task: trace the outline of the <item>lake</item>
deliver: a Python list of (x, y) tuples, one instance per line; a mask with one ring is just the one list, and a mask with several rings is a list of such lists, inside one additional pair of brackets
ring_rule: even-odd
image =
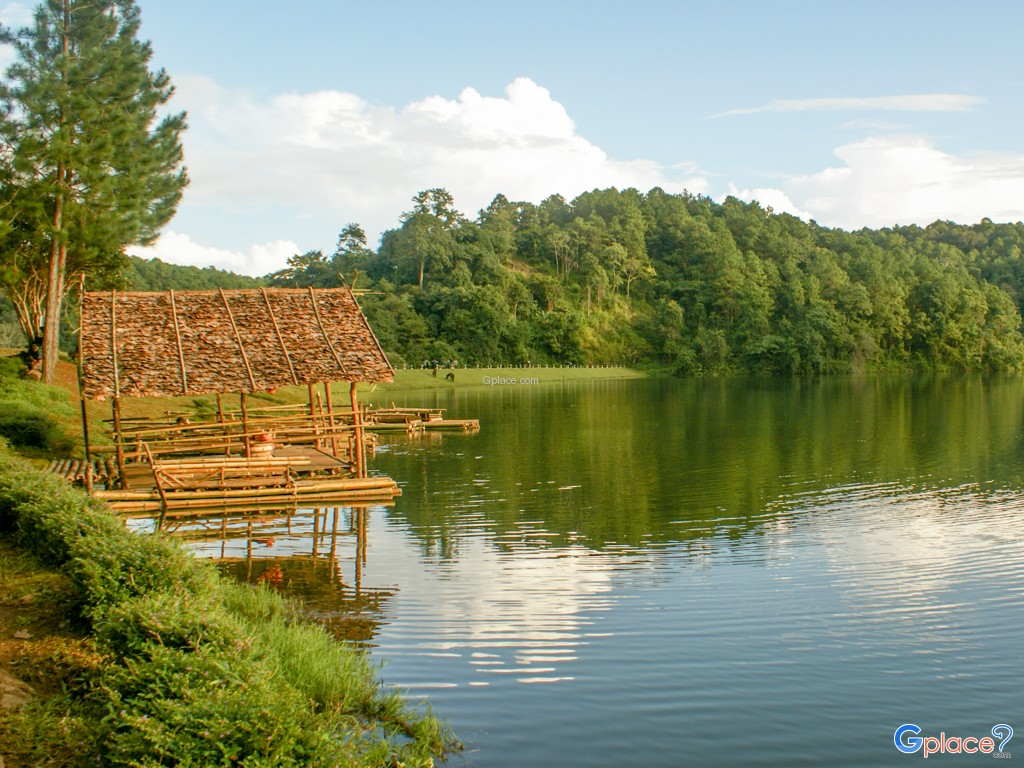
[[(575, 766), (882, 765), (919, 758), (898, 752), (893, 732), (914, 723), (923, 737), (991, 738), (1011, 755), (1016, 744), (993, 726), (1024, 721), (1024, 378), (888, 377), (768, 381), (639, 380), (503, 386), (411, 395), (397, 404), (445, 407), (451, 417), (481, 418), (480, 433), (383, 438), (370, 468), (395, 478), (404, 491), (393, 507), (310, 511), (248, 523), (191, 525), (192, 546), (242, 578), (268, 581), (300, 595), (333, 632), (362, 644), (384, 664), (383, 679), (428, 702), (466, 744), (449, 764), (492, 767), (571, 764)], [(988, 756), (959, 754), (931, 759), (972, 762)]]

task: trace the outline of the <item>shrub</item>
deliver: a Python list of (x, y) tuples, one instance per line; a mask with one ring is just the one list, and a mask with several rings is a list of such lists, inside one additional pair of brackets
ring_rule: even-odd
[(147, 658), (127, 660), (124, 666), (113, 666), (101, 681), (98, 691), (110, 713), (105, 721), (104, 753), (109, 766), (190, 766), (196, 768), (231, 765), (261, 768), (344, 764), (345, 741), (323, 726), (323, 718), (313, 716), (299, 691), (275, 679), (256, 660), (245, 655), (229, 656), (211, 649), (193, 653), (154, 645)]
[(92, 622), (97, 652), (112, 659), (102, 670), (96, 670), (76, 728), (87, 729), (91, 720), (90, 742), (98, 747), (105, 765), (147, 768), (170, 765), (192, 768), (233, 765), (261, 768), (299, 766), (429, 764), (455, 742), (433, 717), (412, 714), (397, 694), (384, 692), (368, 659), (332, 639), (323, 628), (300, 621), (296, 607), (272, 591), (222, 581), (210, 565), (195, 560), (170, 540), (133, 534), (103, 505), (52, 475), (33, 470), (27, 462), (10, 455), (0, 437), (0, 530), (43, 561), (61, 567), (76, 585), (79, 611)]
[(26, 365), (21, 355), (11, 355), (13, 356), (0, 357), (0, 380), (5, 379), (16, 379), (21, 378), (26, 369)]
[(46, 412), (37, 407), (19, 400), (0, 400), (0, 435), (7, 439), (11, 445), (21, 448), (32, 448), (53, 453), (68, 453), (73, 444), (65, 435), (62, 427)]
[(0, 400), (11, 400), (20, 401), (48, 413), (65, 418), (74, 418), (77, 414), (76, 408), (72, 405), (68, 391), (56, 386), (48, 386), (37, 382), (15, 378), (5, 378), (0, 373)]
[(127, 600), (107, 611), (97, 629), (97, 637), (106, 647), (120, 658), (149, 658), (157, 648), (166, 648), (184, 652), (203, 652), (212, 649), (229, 654), (248, 652), (252, 645), (252, 638), (248, 635), (240, 622), (209, 596), (202, 597), (187, 593), (175, 594), (169, 591), (161, 591)]

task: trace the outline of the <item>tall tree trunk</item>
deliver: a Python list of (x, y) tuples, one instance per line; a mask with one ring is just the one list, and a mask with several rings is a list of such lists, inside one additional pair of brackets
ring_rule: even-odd
[(25, 337), (27, 346), (30, 346), (41, 338), (45, 314), (44, 308), (46, 299), (46, 281), (42, 274), (32, 271), (25, 279), (16, 285), (4, 285), (8, 297), (15, 309), (19, 325)]
[[(69, 171), (66, 159), (58, 160), (55, 179), (56, 185), (54, 200), (53, 233), (47, 285), (47, 293), (42, 358), (42, 368), (43, 382), (49, 386), (55, 383), (59, 351), (60, 316), (63, 301), (64, 279), (67, 251), (64, 226), (65, 185), (68, 181)], [(62, 83), (67, 87), (69, 80), (70, 37), (71, 31), (70, 0), (63, 0), (62, 59)], [(59, 121), (61, 134), (66, 130), (67, 114), (61, 104)]]
[[(42, 357), (42, 371), (44, 384), (53, 385), (55, 381), (59, 352), (59, 338), (61, 309), (63, 301), (64, 278), (67, 250), (66, 244), (63, 239), (63, 193), (59, 188), (55, 197), (54, 229), (48, 274)], [(64, 181), (64, 171), (63, 164), (59, 164), (57, 176), (61, 185)]]

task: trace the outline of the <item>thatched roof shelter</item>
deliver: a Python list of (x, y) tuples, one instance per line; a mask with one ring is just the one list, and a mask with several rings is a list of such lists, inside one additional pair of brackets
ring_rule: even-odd
[(342, 381), (381, 382), (393, 380), (393, 371), (349, 288), (329, 289), (262, 289), (219, 291), (115, 292), (88, 292), (83, 295), (81, 338), (82, 390), (89, 399), (130, 396), (169, 396), (214, 393), (268, 391), (282, 386)]

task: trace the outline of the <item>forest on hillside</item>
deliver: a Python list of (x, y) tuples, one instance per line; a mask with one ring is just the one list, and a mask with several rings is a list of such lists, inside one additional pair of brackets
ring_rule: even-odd
[(211, 268), (184, 267), (129, 257), (105, 286), (141, 290), (240, 288), (259, 285), (294, 287), (353, 285), (377, 335), (394, 366), (419, 366), (425, 361), (457, 360), (462, 365), (621, 364), (691, 376), (734, 374), (774, 375), (926, 370), (1011, 371), (1023, 369), (1024, 224), (983, 221), (970, 225), (947, 222), (851, 232), (825, 227), (730, 197), (720, 203), (701, 196), (668, 193), (656, 187), (645, 194), (633, 189), (593, 190), (568, 201), (556, 194), (537, 205), (497, 197), (472, 219), (457, 210), (446, 189), (423, 190), (374, 251), (358, 223), (343, 227), (334, 254), (315, 250), (290, 257), (287, 268), (258, 280)]
[(464, 364), (627, 364), (687, 375), (754, 374), (816, 374), (909, 370), (1020, 370), (1024, 365), (1021, 313), (1024, 296), (1024, 224), (983, 221), (970, 226), (947, 222), (851, 232), (827, 228), (729, 197), (722, 204), (701, 196), (668, 193), (656, 187), (645, 194), (633, 189), (593, 190), (568, 201), (556, 194), (537, 205), (497, 197), (472, 220), (455, 209), (452, 196), (442, 188), (419, 193), (397, 227), (384, 233), (375, 252), (356, 223), (343, 228), (334, 254), (312, 251), (290, 258), (287, 269), (266, 277), (267, 284), (298, 287), (355, 284), (367, 316), (394, 365), (418, 366), (425, 360), (457, 360)]

